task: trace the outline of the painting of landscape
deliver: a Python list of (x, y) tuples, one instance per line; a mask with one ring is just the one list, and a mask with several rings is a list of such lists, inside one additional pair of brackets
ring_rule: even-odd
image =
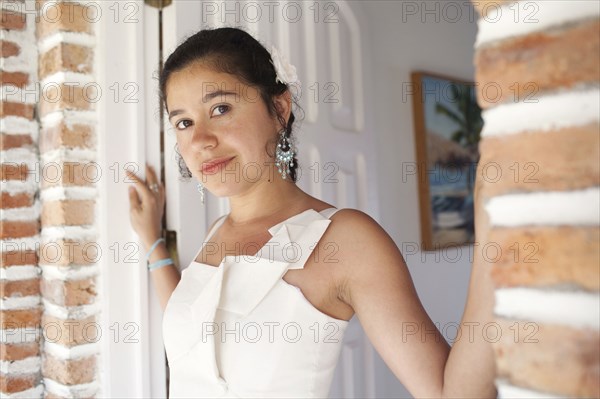
[(415, 93), (413, 102), (415, 122), (415, 135), (417, 151), (417, 165), (419, 172), (419, 192), (421, 208), (422, 242), (423, 250), (434, 250), (452, 246), (465, 245), (474, 242), (474, 184), (477, 165), (479, 158), (478, 145), (483, 124), (480, 108), (477, 103), (475, 93), (475, 85), (469, 82), (422, 72), (414, 72), (412, 76)]

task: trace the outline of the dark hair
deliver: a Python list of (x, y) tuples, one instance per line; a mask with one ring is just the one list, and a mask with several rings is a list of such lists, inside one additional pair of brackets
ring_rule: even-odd
[[(161, 98), (167, 108), (166, 85), (171, 74), (199, 61), (204, 62), (218, 72), (224, 72), (234, 75), (242, 82), (257, 89), (271, 116), (276, 115), (281, 124), (285, 127), (285, 137), (290, 138), (295, 117), (292, 111), (287, 123), (277, 110), (273, 98), (288, 91), (288, 85), (276, 81), (276, 71), (269, 53), (262, 44), (244, 30), (231, 27), (222, 28), (201, 30), (188, 38), (178, 46), (165, 62), (159, 78), (159, 87)], [(178, 150), (176, 145), (180, 175), (187, 179), (193, 177)], [(292, 181), (296, 183), (296, 170), (298, 163), (295, 156), (290, 167), (290, 176)]]

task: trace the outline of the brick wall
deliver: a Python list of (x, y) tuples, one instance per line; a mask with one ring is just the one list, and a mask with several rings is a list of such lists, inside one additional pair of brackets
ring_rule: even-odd
[(93, 397), (99, 390), (97, 367), (99, 348), (98, 304), (96, 296), (97, 252), (95, 219), (96, 191), (94, 183), (98, 168), (96, 164), (94, 69), (94, 10), (86, 9), (86, 2), (66, 1), (2, 1), (2, 85), (27, 89), (27, 94), (13, 89), (14, 97), (2, 99), (2, 171), (2, 309), (1, 390), (4, 394), (31, 397)]
[(38, 192), (36, 174), (28, 171), (34, 171), (38, 163), (38, 151), (37, 147), (39, 130), (34, 111), (36, 103), (35, 86), (37, 79), (37, 54), (35, 34), (35, 15), (24, 13), (25, 2), (2, 2), (0, 22), (1, 35), (0, 40), (1, 57), (0, 80), (2, 87), (2, 97), (0, 101), (1, 200), (0, 237), (2, 241), (0, 271), (0, 289), (2, 304), (0, 309), (2, 333), (0, 347), (0, 392), (8, 397), (20, 393), (30, 397), (41, 397), (43, 391), (41, 371), (40, 342), (40, 326), (42, 310), (40, 295), (40, 276), (41, 270), (38, 266), (37, 246), (40, 232)]
[(495, 349), (499, 397), (600, 397), (600, 337), (599, 333), (600, 245), (600, 126), (598, 121), (600, 105), (600, 22), (598, 2), (551, 1), (547, 2), (474, 1), (480, 15), (475, 61), (479, 103), (484, 110), (485, 125), (480, 144), (481, 159), (478, 168), (476, 215), (477, 242), (490, 244), (489, 263), (495, 286), (495, 319), (500, 335), (490, 334)]

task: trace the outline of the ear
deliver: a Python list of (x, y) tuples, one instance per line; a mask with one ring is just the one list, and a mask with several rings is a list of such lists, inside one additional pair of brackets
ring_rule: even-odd
[[(275, 106), (278, 113), (285, 121), (289, 121), (289, 118), (292, 111), (292, 99), (290, 91), (286, 90), (284, 93), (278, 96), (274, 99)], [(281, 128), (285, 128), (285, 126), (281, 126)], [(279, 123), (278, 119), (276, 118), (277, 122)]]

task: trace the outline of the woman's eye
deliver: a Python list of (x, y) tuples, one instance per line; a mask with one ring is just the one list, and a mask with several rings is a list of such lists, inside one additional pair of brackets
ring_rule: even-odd
[(182, 130), (190, 126), (191, 125), (191, 121), (189, 120), (182, 120), (178, 122), (177, 121), (176, 127), (178, 130)]
[(216, 107), (215, 107), (212, 112), (212, 116), (215, 116), (215, 111), (219, 111), (218, 112), (217, 116), (221, 115), (225, 113), (229, 110), (229, 106), (227, 105), (220, 105)]

